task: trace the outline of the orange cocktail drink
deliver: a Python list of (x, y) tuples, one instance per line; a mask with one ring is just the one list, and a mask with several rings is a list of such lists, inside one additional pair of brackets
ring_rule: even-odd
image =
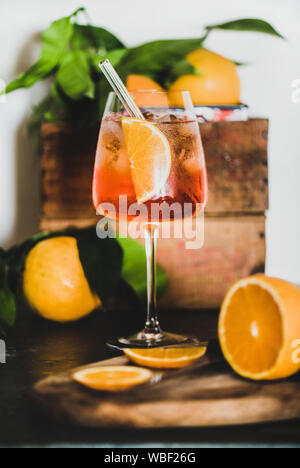
[[(147, 216), (144, 220), (152, 222), (164, 221), (163, 211), (158, 208), (164, 203), (179, 209), (170, 210), (171, 219), (196, 215), (204, 206), (207, 194), (206, 173), (203, 156), (203, 150), (197, 122), (189, 120), (184, 116), (174, 114), (162, 116), (158, 122), (154, 120), (154, 116), (148, 112), (147, 120), (143, 122), (125, 117), (118, 113), (111, 113), (105, 116), (101, 128), (97, 149), (95, 170), (94, 174), (93, 197), (94, 205), (99, 212), (112, 218), (132, 220), (136, 215), (129, 207), (135, 204), (144, 204), (147, 208)], [(138, 135), (132, 143), (131, 155), (127, 152), (131, 131)], [(115, 207), (113, 211), (104, 213), (100, 205), (110, 203)], [(126, 196), (126, 208), (123, 203), (123, 212), (120, 212), (120, 196)], [(143, 220), (143, 210), (141, 210), (139, 219)]]
[(188, 341), (188, 337), (162, 331), (157, 318), (156, 307), (155, 253), (158, 229), (160, 222), (184, 221), (193, 217), (204, 210), (207, 198), (207, 181), (204, 156), (199, 127), (189, 93), (185, 91), (173, 93), (161, 92), (134, 92), (129, 94), (112, 71), (108, 67), (108, 79), (117, 83), (117, 94), (110, 92), (101, 126), (97, 148), (93, 184), (93, 202), (98, 213), (113, 220), (134, 221), (141, 227), (145, 235), (145, 242), (147, 262), (147, 321), (142, 331), (128, 338), (119, 339), (118, 343), (126, 347), (148, 347), (182, 343)]

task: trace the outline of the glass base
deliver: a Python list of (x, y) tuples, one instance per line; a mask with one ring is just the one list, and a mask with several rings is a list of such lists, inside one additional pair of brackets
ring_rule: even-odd
[(164, 332), (162, 331), (156, 334), (148, 333), (142, 331), (127, 338), (123, 337), (116, 340), (108, 342), (108, 346), (118, 349), (131, 348), (146, 348), (167, 347), (165, 346), (174, 347), (190, 347), (201, 346), (203, 343), (198, 340), (198, 338), (191, 336), (187, 336)]

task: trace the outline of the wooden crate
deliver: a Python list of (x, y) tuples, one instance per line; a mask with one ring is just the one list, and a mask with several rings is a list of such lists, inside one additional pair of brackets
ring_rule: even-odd
[[(218, 307), (228, 287), (239, 278), (257, 271), (263, 271), (265, 262), (265, 211), (268, 207), (268, 166), (267, 155), (268, 133), (268, 119), (251, 119), (246, 122), (222, 122), (201, 124), (200, 128), (206, 156), (209, 188), (209, 199), (206, 211), (205, 228), (205, 244), (201, 250), (185, 250), (183, 240), (163, 240), (159, 242), (159, 261), (168, 271), (170, 279), (168, 292), (160, 305), (168, 307)], [(71, 225), (84, 226), (95, 224), (99, 218), (95, 213), (91, 198), (92, 175), (97, 137), (97, 130), (79, 131), (67, 124), (57, 123), (45, 123), (41, 130), (41, 229), (60, 229)]]
[(244, 216), (231, 216), (205, 217), (205, 238), (204, 248), (197, 250), (188, 250), (185, 246), (185, 241), (161, 239), (159, 243), (158, 256), (160, 263), (168, 272), (169, 278), (168, 294), (162, 299), (161, 306), (167, 308), (216, 308), (220, 306), (226, 292), (233, 283), (239, 279), (255, 272), (263, 272), (265, 267), (265, 219), (264, 215)]

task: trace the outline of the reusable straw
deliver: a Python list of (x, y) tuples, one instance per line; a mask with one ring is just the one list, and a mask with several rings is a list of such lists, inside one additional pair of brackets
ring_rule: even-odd
[(120, 77), (108, 59), (106, 59), (98, 64), (101, 70), (127, 111), (132, 117), (135, 117), (140, 119), (145, 120), (145, 119), (139, 108), (136, 104), (126, 88)]

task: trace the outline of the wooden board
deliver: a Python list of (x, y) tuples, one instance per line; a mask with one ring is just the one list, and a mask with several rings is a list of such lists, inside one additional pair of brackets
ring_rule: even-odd
[[(209, 354), (197, 364), (183, 371), (168, 371), (158, 383), (146, 384), (138, 388), (116, 394), (91, 391), (72, 381), (70, 372), (49, 377), (37, 383), (32, 390), (32, 396), (35, 402), (52, 417), (86, 427), (132, 427), (143, 428), (220, 426), (286, 420), (300, 417), (300, 377), (280, 382), (268, 383), (257, 383), (244, 380), (235, 375), (219, 357)], [(122, 365), (128, 362), (125, 357), (119, 357), (96, 364), (107, 365)]]
[[(268, 174), (267, 164), (268, 120), (264, 119), (252, 119), (245, 122), (221, 122), (200, 124), (201, 131), (207, 162), (209, 189), (209, 200), (206, 213), (251, 213), (264, 212), (268, 206)], [(97, 130), (85, 131), (78, 131), (68, 124), (60, 123), (43, 123), (41, 130), (41, 229), (50, 229), (57, 223), (83, 219), (95, 221), (95, 212), (91, 198), (92, 177), (97, 137)]]

